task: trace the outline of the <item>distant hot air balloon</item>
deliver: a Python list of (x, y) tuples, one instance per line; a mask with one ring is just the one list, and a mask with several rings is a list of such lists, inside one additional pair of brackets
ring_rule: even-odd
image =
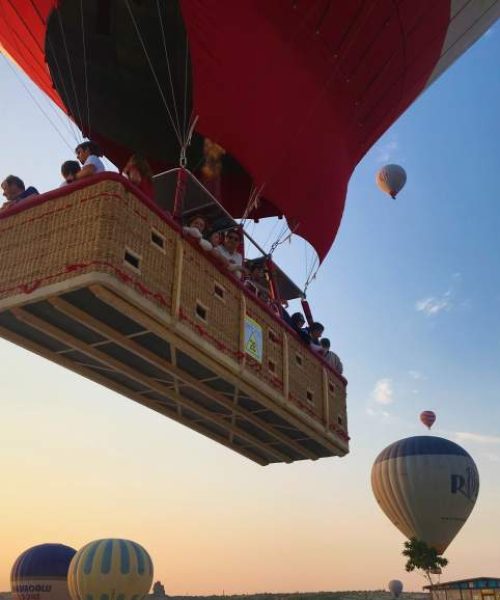
[(395, 164), (389, 164), (381, 168), (376, 175), (376, 182), (379, 188), (384, 192), (390, 195), (394, 199), (404, 186), (407, 179), (406, 171), (400, 166)]
[(124, 600), (141, 600), (148, 592), (151, 586), (153, 578), (153, 566), (150, 556), (143, 547), (132, 541), (120, 539), (104, 539), (90, 542), (78, 551), (71, 562), (68, 573), (68, 585), (72, 600), (100, 600), (104, 598)]
[(443, 438), (426, 436), (417, 436), (400, 440), (385, 448), (378, 456), (372, 468), (371, 481), (374, 495), (381, 508), (396, 527), (408, 538), (415, 537), (437, 550), (439, 554), (443, 553), (466, 521), (475, 504), (479, 489), (479, 476), (475, 463), (469, 454), (457, 444)]
[(35, 546), (22, 553), (15, 562), (11, 571), (11, 587), (14, 600), (26, 600), (32, 598), (38, 600), (70, 600), (67, 582), (68, 568), (72, 559), (76, 553), (75, 549), (62, 544), (48, 543)]
[(394, 598), (398, 598), (400, 595), (403, 589), (403, 583), (399, 580), (390, 580), (388, 584), (388, 588)]
[(436, 416), (434, 412), (429, 410), (425, 410), (427, 411), (423, 411), (420, 415), (420, 419), (423, 424), (429, 429), (431, 429), (431, 428), (434, 423), (436, 419)]

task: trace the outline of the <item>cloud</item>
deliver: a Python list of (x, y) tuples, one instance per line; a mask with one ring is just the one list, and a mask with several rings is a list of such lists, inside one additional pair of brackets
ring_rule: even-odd
[(392, 415), (386, 410), (382, 409), (378, 407), (375, 408), (369, 407), (366, 408), (366, 412), (369, 416), (374, 417), (376, 417), (383, 421), (388, 422), (392, 421)]
[(418, 312), (422, 312), (429, 317), (434, 316), (442, 312), (451, 310), (455, 304), (456, 288), (459, 287), (462, 281), (462, 276), (460, 272), (456, 272), (451, 275), (451, 283), (446, 292), (438, 296), (429, 296), (419, 300), (415, 304), (415, 308)]
[(432, 316), (436, 315), (444, 310), (448, 310), (452, 307), (452, 303), (449, 298), (449, 295), (446, 294), (440, 298), (436, 297), (430, 297), (420, 300), (416, 302), (415, 307), (418, 312), (423, 312), (427, 316)]
[(493, 436), (480, 434), (469, 432), (455, 432), (455, 438), (459, 441), (466, 442), (470, 442), (479, 444), (492, 445), (500, 444), (500, 436)]
[(376, 156), (375, 160), (379, 163), (385, 163), (390, 162), (393, 158), (395, 154), (399, 152), (399, 143), (394, 137), (393, 139), (380, 145), (376, 147)]
[(424, 379), (424, 376), (419, 371), (415, 370), (411, 370), (409, 371), (408, 372), (409, 376), (414, 380), (420, 380)]
[(377, 381), (372, 392), (372, 397), (375, 402), (382, 405), (390, 405), (393, 401), (393, 395), (392, 380), (388, 378), (383, 378)]
[(499, 463), (500, 461), (500, 456), (496, 454), (492, 453), (485, 453), (484, 452), (483, 457), (492, 462)]

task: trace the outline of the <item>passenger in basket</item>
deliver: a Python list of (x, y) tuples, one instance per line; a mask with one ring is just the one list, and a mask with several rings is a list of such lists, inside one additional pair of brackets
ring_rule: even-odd
[(63, 187), (70, 183), (74, 182), (77, 174), (82, 170), (78, 161), (69, 160), (64, 162), (61, 166), (61, 174), (64, 180), (60, 185), (60, 187)]
[(342, 374), (343, 372), (343, 365), (340, 359), (337, 354), (330, 350), (330, 340), (327, 338), (321, 338), (320, 342), (324, 352), (324, 357), (327, 362), (332, 366), (337, 373)]
[(309, 334), (305, 328), (304, 330), (305, 321), (305, 317), (299, 312), (297, 312), (292, 314), (290, 318), (290, 325), (296, 332), (304, 343), (309, 344), (310, 342), (310, 338)]
[(207, 229), (207, 221), (204, 216), (197, 214), (199, 215), (192, 216), (188, 222), (188, 225), (183, 228), (184, 233), (193, 237), (199, 240), (199, 244), (205, 251), (209, 251), (213, 250), (213, 246), (208, 240), (204, 239), (203, 235)]
[(97, 144), (91, 141), (85, 141), (78, 145), (75, 150), (76, 156), (82, 165), (82, 169), (76, 174), (75, 179), (77, 180), (91, 176), (105, 171), (105, 167), (100, 158), (102, 154)]
[(9, 174), (1, 184), (3, 195), (6, 199), (6, 201), (1, 208), (4, 209), (14, 205), (32, 195), (38, 195), (38, 190), (30, 185), (27, 189), (24, 183), (19, 177)]
[(218, 248), (223, 242), (224, 237), (222, 232), (217, 230), (212, 230), (205, 233), (205, 237), (204, 241), (200, 240), (200, 244), (203, 248), (211, 253), (213, 257), (221, 261), (226, 262), (226, 259), (218, 252)]
[(234, 229), (226, 232), (224, 239), (223, 244), (217, 247), (217, 251), (223, 258), (227, 262), (227, 266), (230, 271), (234, 272), (237, 277), (241, 278), (242, 272), (244, 271), (242, 254), (238, 252), (238, 247), (241, 242), (241, 235), (238, 229)]
[(154, 199), (154, 191), (152, 175), (152, 170), (146, 159), (141, 155), (136, 153), (130, 157), (121, 174), (126, 177), (146, 195), (149, 199)]
[(269, 287), (264, 267), (262, 263), (254, 262), (250, 262), (248, 266), (249, 273), (249, 277), (245, 282), (245, 286), (255, 293), (255, 295), (265, 302), (269, 302)]
[(308, 335), (309, 333), (311, 349), (321, 352), (322, 348), (321, 349), (320, 339), (324, 331), (324, 327), (321, 323), (317, 322), (313, 322), (311, 326), (307, 330)]
[(208, 232), (207, 237), (208, 240), (211, 244), (214, 250), (215, 249), (222, 244), (222, 235), (220, 231), (213, 230)]

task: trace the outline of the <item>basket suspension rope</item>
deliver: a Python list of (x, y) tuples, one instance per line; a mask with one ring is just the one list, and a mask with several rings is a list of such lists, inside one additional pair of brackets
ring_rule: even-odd
[[(70, 117), (64, 121), (58, 114), (56, 109), (50, 100), (49, 104), (62, 123), (66, 125), (68, 131), (75, 143), (81, 142), (83, 138), (81, 132), (75, 123), (71, 118), (70, 112), (66, 109), (66, 117)], [(64, 97), (69, 99), (69, 95), (65, 80), (62, 74), (62, 70), (52, 43), (50, 38), (48, 36), (46, 41), (47, 45), (47, 49), (51, 52), (58, 75), (58, 77), (62, 87)]]
[[(166, 41), (165, 28), (161, 12), (160, 4), (160, 0), (156, 0), (156, 4), (161, 33), (167, 68), (168, 73), (169, 77), (170, 91), (172, 96), (173, 108), (175, 115), (175, 120), (177, 127), (178, 131), (181, 131), (181, 127), (178, 110), (176, 97), (175, 94), (171, 69), (169, 55)], [(181, 133), (185, 134), (185, 126)], [(185, 114), (184, 116), (184, 123), (185, 121)], [(185, 136), (182, 137), (185, 139)]]
[(303, 292), (305, 298), (306, 296), (307, 290), (310, 284), (315, 280), (320, 266), (319, 261), (317, 257), (315, 257), (312, 262), (309, 271), (306, 275), (306, 280), (304, 286)]
[(68, 142), (65, 136), (60, 130), (55, 122), (51, 119), (50, 115), (46, 112), (41, 104), (17, 72), (15, 68), (7, 58), (3, 52), (0, 52), (3, 58), (16, 78), (23, 87), (38, 108), (59, 136), (63, 142), (69, 149), (73, 153), (73, 148)]
[[(58, 21), (61, 33), (65, 55), (71, 82), (71, 86), (73, 91), (75, 110), (75, 116), (81, 124), (82, 130), (84, 126), (84, 122), (83, 115), (80, 104), (79, 98), (76, 87), (75, 79), (72, 67), (71, 59), (69, 53), (66, 36), (60, 11), (59, 10), (55, 11), (58, 16)], [(69, 102), (69, 95), (68, 100)]]
[(179, 143), (181, 149), (183, 145), (183, 142), (181, 133), (177, 127), (174, 117), (171, 111), (160, 82), (156, 71), (146, 46), (145, 42), (130, 4), (130, 0), (124, 0), (136, 32), (149, 66), (167, 113), (170, 123)]
[[(4, 52), (0, 52), (9, 68), (40, 111), (59, 136), (65, 145), (72, 151), (73, 149), (68, 142), (66, 134), (62, 132), (30, 89), (17, 70), (7, 58)], [(44, 94), (39, 97), (45, 99), (45, 104), (49, 106), (52, 112), (60, 123), (63, 128), (66, 128), (73, 139), (78, 142), (80, 138), (78, 130), (71, 119), (64, 119), (60, 114), (52, 102)], [(17, 36), (13, 42), (20, 54), (22, 54)], [(3, 6), (1, 6), (2, 19), (7, 23), (7, 18)]]
[[(188, 72), (189, 46), (189, 42), (186, 31), (185, 42), (185, 50), (184, 73), (184, 92), (183, 123), (183, 132), (185, 132), (185, 138), (190, 139), (192, 134), (192, 130), (194, 130), (194, 124), (190, 126), (188, 121), (186, 123), (187, 115), (187, 98), (188, 76)], [(195, 123), (199, 116), (190, 115), (190, 119), (195, 118)], [(191, 131), (191, 135), (189, 135), (189, 131)]]
[[(87, 53), (85, 33), (84, 11), (83, 6), (83, 0), (80, 0), (81, 23), (82, 35), (83, 60), (84, 72), (85, 97), (86, 101), (87, 124), (86, 131), (87, 138), (91, 137), (91, 128), (90, 105), (90, 101), (88, 80), (87, 59)], [(85, 134), (85, 125), (82, 121), (82, 128)]]

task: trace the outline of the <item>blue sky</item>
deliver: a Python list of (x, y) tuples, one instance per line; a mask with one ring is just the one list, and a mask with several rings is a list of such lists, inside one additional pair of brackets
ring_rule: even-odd
[[(4, 383), (0, 406), (8, 429), (0, 462), (6, 482), (22, 473), (22, 506), (14, 489), (7, 493), (6, 512), (12, 511), (13, 529), (0, 570), (0, 589), (6, 589), (10, 561), (26, 546), (56, 535), (77, 546), (106, 533), (129, 535), (150, 548), (169, 593), (231, 592), (382, 587), (392, 577), (402, 578), (408, 588), (418, 589), (423, 582), (415, 575), (405, 575), (400, 554), (403, 538), (379, 511), (369, 489), (370, 464), (382, 448), (400, 437), (425, 433), (417, 418), (424, 408), (437, 411), (435, 432), (460, 442), (475, 457), (481, 476), (480, 500), (469, 522), (448, 551), (450, 579), (483, 574), (499, 576), (498, 533), (488, 536), (500, 518), (500, 268), (500, 117), (500, 30), (498, 24), (413, 104), (363, 159), (351, 179), (343, 222), (333, 248), (308, 293), (316, 318), (324, 323), (335, 350), (341, 355), (349, 382), (348, 403), (352, 452), (346, 459), (260, 469), (186, 429), (14, 347), (0, 341), (0, 374)], [(71, 157), (77, 138), (63, 125), (68, 145), (62, 142), (3, 59), (0, 63), (0, 125), (2, 133), (1, 174), (15, 173), (43, 192), (59, 184), (59, 164)], [(395, 202), (375, 187), (375, 171), (387, 161), (404, 165), (409, 182)], [(279, 248), (280, 263), (302, 284), (304, 277), (302, 242)], [(25, 524), (30, 498), (36, 497), (42, 508)], [(202, 567), (207, 554), (221, 558), (221, 564)], [(227, 554), (247, 560), (245, 572)], [(354, 568), (358, 561), (372, 566), (362, 574)], [(71, 465), (61, 459), (62, 454), (71, 454)], [(175, 538), (175, 551), (164, 547)], [(55, 120), (46, 101), (39, 101)], [(129, 465), (135, 474), (132, 478), (123, 465)], [(381, 548), (375, 558), (369, 548)]]

